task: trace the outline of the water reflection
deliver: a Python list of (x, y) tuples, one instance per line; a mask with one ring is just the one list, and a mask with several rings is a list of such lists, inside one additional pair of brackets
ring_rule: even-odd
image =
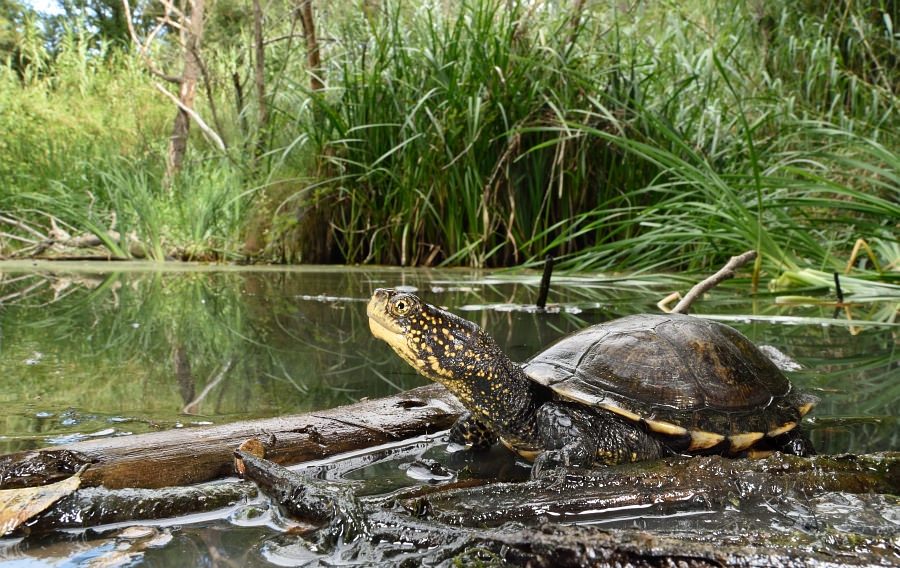
[[(688, 289), (690, 282), (659, 278), (560, 277), (554, 280), (549, 311), (531, 309), (540, 275), (487, 274), (475, 271), (322, 268), (254, 270), (206, 268), (163, 270), (154, 265), (18, 265), (0, 265), (0, 401), (5, 411), (0, 419), (0, 452), (10, 452), (100, 436), (112, 436), (309, 411), (393, 393), (425, 382), (369, 332), (364, 306), (374, 287), (402, 286), (481, 324), (515, 360), (525, 360), (546, 344), (578, 328), (627, 314), (657, 310), (656, 302), (674, 289)], [(832, 319), (831, 306), (776, 303), (774, 296), (748, 297), (743, 282), (721, 286), (695, 306), (697, 314), (727, 321), (759, 344), (772, 344), (804, 366), (791, 379), (822, 398), (810, 422), (814, 442), (821, 453), (869, 452), (899, 449), (900, 379), (897, 324), (843, 323)], [(0, 561), (81, 564), (141, 562), (177, 566), (206, 564), (248, 566), (326, 561), (291, 533), (291, 525), (264, 501), (245, 503), (215, 518), (169, 520), (145, 534), (130, 534), (117, 527), (19, 540), (0, 540)], [(528, 467), (500, 446), (485, 454), (450, 452), (438, 437), (428, 437), (343, 459), (304, 465), (309, 474), (353, 484), (360, 495), (379, 495), (417, 484), (443, 483), (474, 477), (520, 480), (528, 476)], [(737, 510), (710, 510), (701, 503), (687, 503), (679, 510), (594, 511), (563, 521), (648, 530), (696, 532), (706, 525), (743, 531), (780, 524), (794, 528), (813, 517), (850, 530), (887, 523), (873, 517), (880, 510), (896, 516), (897, 504), (834, 495), (795, 510), (767, 511), (765, 499)], [(854, 310), (853, 319), (890, 321), (898, 306), (890, 299)]]
[[(7, 411), (0, 428), (0, 451), (16, 451), (96, 436), (111, 436), (308, 411), (384, 395), (424, 382), (369, 334), (364, 304), (374, 287), (405, 287), (476, 322), (489, 331), (515, 360), (524, 360), (553, 340), (585, 325), (632, 313), (657, 310), (655, 303), (670, 290), (689, 287), (689, 283), (657, 278), (557, 277), (552, 285), (550, 310), (539, 313), (530, 307), (537, 294), (538, 275), (487, 274), (475, 271), (322, 268), (259, 270), (201, 268), (169, 270), (146, 264), (0, 265), (0, 376), (4, 384), (0, 399)], [(898, 448), (896, 418), (900, 405), (896, 324), (867, 325), (858, 329), (830, 320), (830, 306), (776, 304), (774, 295), (750, 298), (734, 283), (721, 287), (694, 308), (698, 314), (728, 321), (758, 343), (773, 344), (805, 366), (793, 379), (823, 398), (814, 415), (815, 441), (825, 451), (866, 451)], [(897, 307), (888, 301), (865, 306), (871, 316)]]

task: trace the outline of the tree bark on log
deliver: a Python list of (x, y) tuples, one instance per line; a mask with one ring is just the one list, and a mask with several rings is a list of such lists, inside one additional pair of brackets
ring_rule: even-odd
[(426, 509), (434, 511), (433, 518), (452, 525), (473, 526), (497, 525), (510, 521), (529, 523), (548, 516), (563, 521), (570, 515), (573, 522), (583, 509), (601, 510), (613, 508), (676, 505), (698, 500), (714, 508), (724, 507), (737, 501), (762, 497), (774, 500), (789, 494), (808, 495), (827, 492), (891, 494), (900, 493), (900, 454), (796, 456), (777, 453), (763, 459), (735, 459), (718, 456), (697, 456), (689, 458), (673, 458), (570, 473), (563, 479), (540, 480), (523, 483), (497, 483), (486, 486), (447, 491), (424, 497), (405, 500), (407, 510)]
[(308, 414), (234, 423), (210, 427), (190, 428), (123, 437), (105, 438), (27, 452), (21, 452), (0, 457), (0, 489), (46, 484), (69, 476), (84, 464), (91, 464), (82, 476), (82, 487), (104, 486), (110, 489), (125, 488), (153, 488), (200, 483), (233, 474), (233, 451), (248, 438), (258, 437), (265, 443), (267, 457), (278, 464), (294, 464), (450, 428), (462, 410), (457, 400), (441, 386), (427, 385), (397, 395)]
[[(715, 532), (677, 536), (637, 530), (606, 530), (592, 526), (567, 526), (559, 522), (586, 520), (583, 514), (602, 508), (621, 508), (624, 504), (677, 505), (688, 496), (716, 494), (721, 501), (739, 509), (748, 499), (762, 499), (766, 504), (793, 508), (814, 495), (831, 492), (896, 493), (898, 489), (898, 455), (797, 457), (777, 455), (761, 460), (733, 460), (716, 456), (661, 461), (635, 464), (580, 472), (561, 479), (487, 485), (471, 489), (415, 488), (433, 492), (428, 497), (413, 499), (355, 498), (339, 483), (304, 477), (263, 459), (239, 453), (247, 475), (283, 509), (305, 525), (304, 532), (311, 537), (310, 524), (320, 526), (310, 549), (323, 553), (338, 541), (343, 543), (328, 559), (363, 559), (373, 564), (390, 561), (401, 549), (409, 555), (415, 549), (432, 564), (472, 561), (532, 566), (594, 566), (623, 565), (734, 566), (831, 564), (862, 565), (890, 562), (894, 555), (890, 535), (832, 534), (828, 527), (796, 528), (792, 534), (764, 527), (749, 534)], [(560, 516), (560, 510), (574, 513), (569, 519)], [(824, 541), (814, 533), (829, 534)]]

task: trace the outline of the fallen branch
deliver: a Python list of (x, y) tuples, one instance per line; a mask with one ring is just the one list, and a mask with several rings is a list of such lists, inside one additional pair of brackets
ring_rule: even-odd
[[(90, 233), (74, 236), (58, 226), (59, 220), (48, 214), (51, 226), (44, 234), (32, 226), (20, 220), (5, 216), (0, 216), (0, 222), (24, 231), (30, 235), (26, 237), (4, 232), (0, 236), (22, 242), (28, 245), (14, 252), (11, 257), (35, 257), (50, 249), (86, 249), (98, 247), (110, 248), (106, 243), (122, 241), (122, 234), (110, 228), (103, 234)], [(125, 238), (127, 255), (133, 258), (146, 258), (148, 248), (138, 240), (135, 233), (129, 233)], [(123, 259), (116, 250), (110, 250), (110, 254), (103, 257), (107, 259)]]
[(79, 442), (63, 446), (0, 456), (0, 488), (45, 484), (69, 476), (83, 464), (92, 464), (82, 477), (82, 487), (102, 485), (111, 489), (128, 487), (151, 488), (200, 483), (233, 474), (232, 453), (237, 446), (248, 438), (258, 437), (267, 441), (266, 456), (280, 464), (294, 464), (446, 429), (455, 421), (462, 409), (454, 397), (439, 385), (428, 385), (389, 397), (361, 402), (343, 407), (300, 415), (233, 423), (209, 427), (189, 428), (129, 436), (104, 438)]
[[(346, 484), (306, 477), (261, 458), (239, 453), (247, 475), (288, 514), (302, 523), (301, 533), (314, 541), (306, 546), (334, 561), (364, 558), (373, 565), (391, 560), (401, 549), (410, 564), (415, 556), (435, 564), (458, 562), (462, 559), (532, 566), (574, 566), (618, 564), (716, 566), (787, 565), (837, 561), (846, 564), (875, 564), (891, 555), (891, 536), (864, 536), (829, 527), (823, 518), (813, 531), (800, 523), (795, 530), (773, 532), (765, 524), (761, 530), (729, 535), (723, 547), (721, 531), (675, 536), (637, 530), (605, 530), (590, 526), (566, 526), (557, 521), (582, 522), (606, 508), (613, 512), (626, 508), (668, 511), (674, 506), (700, 502), (701, 510), (747, 507), (748, 502), (761, 501), (770, 509), (795, 511), (799, 503), (809, 503), (814, 496), (840, 492), (860, 494), (859, 500), (870, 499), (876, 509), (882, 504), (872, 492), (895, 493), (898, 488), (898, 453), (867, 456), (818, 456), (810, 459), (778, 455), (762, 460), (732, 460), (716, 456), (652, 462), (587, 471), (557, 479), (510, 484), (492, 484), (472, 489), (434, 490), (428, 497), (399, 502), (377, 498), (358, 498), (349, 493)], [(830, 535), (824, 542), (817, 533)]]
[(254, 498), (259, 492), (254, 485), (244, 482), (223, 482), (200, 486), (173, 487), (154, 490), (138, 489), (108, 489), (101, 487), (83, 488), (59, 500), (20, 532), (27, 533), (37, 533), (60, 529), (83, 528), (113, 523), (154, 520), (207, 512), (230, 506), (236, 503)]
[(686, 314), (689, 310), (692, 304), (703, 294), (707, 292), (719, 284), (723, 281), (734, 277), (736, 270), (755, 258), (757, 255), (756, 251), (751, 250), (739, 255), (731, 257), (725, 266), (711, 276), (694, 286), (690, 290), (678, 303), (675, 307), (670, 310), (666, 309), (669, 302), (681, 296), (677, 292), (669, 295), (657, 304), (660, 309), (665, 312)]
[(0, 216), (0, 221), (21, 229), (31, 234), (41, 240), (46, 238), (44, 234), (41, 233), (29, 225), (24, 222), (20, 220), (7, 217), (3, 216)]
[[(548, 515), (555, 519), (575, 521), (584, 509), (600, 510), (627, 507), (657, 507), (664, 509), (688, 502), (702, 502), (705, 507), (715, 509), (754, 499), (779, 500), (794, 495), (809, 495), (827, 492), (893, 494), (900, 492), (900, 453), (864, 455), (827, 455), (803, 457), (777, 453), (765, 459), (734, 459), (717, 456), (667, 459), (567, 474), (565, 478), (519, 483), (508, 483), (436, 493), (426, 497), (432, 517), (449, 524), (466, 526), (502, 524), (509, 521), (534, 522)], [(405, 501), (407, 510), (422, 509), (419, 499)], [(479, 503), (488, 503), (490, 507), (479, 507)]]
[(190, 116), (209, 140), (213, 142), (220, 151), (225, 152), (226, 147), (221, 137), (210, 127), (204, 121), (195, 110), (187, 106), (158, 82), (154, 82), (154, 87), (167, 97), (183, 112)]

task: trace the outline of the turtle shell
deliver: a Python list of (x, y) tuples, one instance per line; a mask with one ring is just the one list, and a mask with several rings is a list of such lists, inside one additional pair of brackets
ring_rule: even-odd
[(763, 438), (777, 436), (793, 429), (814, 404), (816, 398), (793, 391), (791, 382), (765, 354), (737, 330), (717, 322), (679, 314), (657, 315), (646, 314), (627, 317), (587, 328), (562, 339), (528, 361), (522, 368), (532, 379), (550, 388), (561, 398), (608, 410), (660, 434), (682, 439), (684, 450), (695, 451), (723, 447), (735, 454), (751, 447)]

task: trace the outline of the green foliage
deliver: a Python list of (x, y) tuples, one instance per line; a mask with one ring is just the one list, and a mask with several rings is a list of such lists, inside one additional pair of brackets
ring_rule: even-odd
[[(46, 52), (32, 51), (44, 63), (29, 65), (22, 79), (8, 66), (0, 70), (0, 130), (0, 178), (6, 182), (0, 190), (0, 209), (47, 229), (51, 215), (75, 237), (85, 233), (100, 237), (113, 254), (145, 256), (158, 260), (174, 255), (186, 259), (231, 258), (238, 245), (247, 197), (240, 168), (225, 159), (203, 160), (198, 152), (176, 179), (163, 180), (164, 141), (171, 126), (172, 110), (148, 82), (139, 62), (117, 50), (107, 50), (81, 27), (73, 27), (60, 38), (58, 53), (52, 60)], [(118, 240), (109, 236), (110, 229), (121, 235)], [(132, 246), (129, 241), (136, 240), (141, 246)]]
[[(387, 2), (383, 16), (344, 24), (337, 46), (328, 51), (330, 90), (313, 98), (294, 148), (315, 148), (330, 179), (313, 181), (315, 190), (298, 193), (298, 200), (331, 200), (336, 243), (346, 261), (415, 264), (449, 263), (482, 266), (540, 262), (548, 252), (562, 258), (565, 266), (583, 269), (700, 268), (746, 248), (759, 248), (776, 266), (829, 265), (859, 236), (890, 238), (900, 186), (897, 182), (897, 132), (887, 128), (896, 119), (896, 45), (884, 39), (890, 20), (884, 6), (823, 12), (792, 5), (725, 7), (712, 1), (638, 7), (624, 14), (598, 5), (575, 25), (568, 11), (544, 5), (541, 10), (494, 0), (471, 0), (452, 10)], [(895, 52), (874, 51), (875, 44)]]
[(17, 0), (0, 0), (0, 61), (5, 61), (9, 60), (11, 64), (18, 59), (19, 51), (18, 47), (22, 40), (22, 32), (21, 30), (25, 20), (31, 11), (27, 7)]
[[(311, 93), (299, 23), (292, 4), (268, 3), (265, 18), (268, 124), (259, 124), (250, 7), (231, 0), (210, 5), (202, 52), (205, 78), (196, 108), (229, 146), (223, 154), (207, 145), (195, 127), (186, 169), (176, 180), (163, 178), (164, 150), (175, 109), (155, 89), (141, 61), (121, 51), (115, 15), (103, 1), (72, 0), (67, 7), (85, 17), (48, 41), (34, 18), (5, 5), (0, 14), (0, 41), (7, 36), (3, 18), (15, 18), (15, 53), (0, 70), (0, 206), (46, 228), (47, 213), (70, 225), (71, 233), (119, 231), (118, 252), (129, 254), (127, 235), (134, 234), (151, 257), (232, 258), (246, 250), (264, 260), (484, 266), (535, 265), (552, 253), (565, 268), (592, 270), (707, 269), (740, 250), (759, 248), (770, 270), (841, 267), (858, 237), (895, 245), (900, 185), (897, 120), (900, 58), (890, 3), (747, 2), (736, 7), (709, 0), (636, 4), (625, 9), (590, 2), (576, 15), (569, 4), (486, 0), (365, 3), (316, 3), (326, 90)], [(163, 70), (178, 70), (178, 45), (163, 34), (154, 56)], [(139, 29), (152, 19), (153, 3), (135, 5)], [(7, 254), (20, 244), (3, 240), (0, 246)]]

